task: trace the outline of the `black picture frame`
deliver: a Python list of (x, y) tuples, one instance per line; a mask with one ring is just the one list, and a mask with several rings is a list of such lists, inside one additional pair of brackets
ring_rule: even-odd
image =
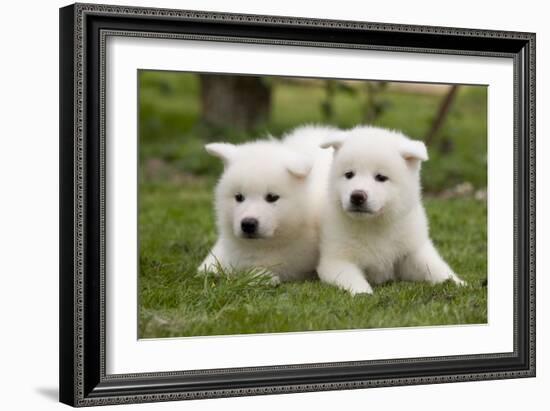
[[(77, 4), (60, 8), (60, 402), (80, 406), (313, 391), (527, 377), (535, 377), (535, 34), (531, 33), (328, 20), (85, 4)], [(185, 370), (127, 375), (106, 375), (105, 370), (105, 239), (105, 138), (104, 134), (105, 38), (111, 35), (168, 38), (191, 38), (209, 40), (323, 47), (357, 48), (391, 51), (512, 58), (514, 63), (514, 221), (510, 221), (514, 228), (514, 352), (400, 360), (381, 360), (338, 363), (291, 365), (201, 371)]]

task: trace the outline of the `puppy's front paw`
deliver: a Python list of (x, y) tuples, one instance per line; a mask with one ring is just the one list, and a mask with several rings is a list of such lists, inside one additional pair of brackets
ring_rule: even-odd
[(453, 273), (450, 277), (450, 280), (455, 284), (459, 286), (467, 286), (467, 282), (466, 282), (458, 277), (457, 275)]
[(337, 285), (341, 288), (349, 292), (353, 295), (364, 294), (372, 294), (373, 290), (368, 282), (363, 276), (351, 275), (341, 275), (337, 281)]
[(281, 284), (281, 280), (279, 276), (274, 274), (270, 277), (269, 281), (270, 285), (275, 286), (277, 286)]
[(361, 269), (356, 265), (348, 261), (340, 260), (323, 260), (320, 264), (317, 270), (319, 277), (322, 281), (336, 286), (351, 293), (352, 295), (361, 294), (372, 294), (372, 289), (365, 277)]
[(203, 277), (209, 275), (207, 274), (212, 274), (216, 276), (219, 276), (221, 271), (219, 271), (224, 269), (218, 264), (216, 264), (211, 262), (205, 261), (198, 266), (196, 276), (199, 277)]
[(363, 294), (372, 294), (373, 292), (372, 287), (368, 284), (369, 283), (365, 281), (363, 282), (359, 282), (350, 284), (344, 288), (352, 294), (352, 295)]
[(281, 278), (275, 273), (269, 270), (261, 268), (257, 268), (252, 270), (252, 276), (253, 280), (262, 283), (266, 283), (272, 286), (278, 286), (281, 282)]

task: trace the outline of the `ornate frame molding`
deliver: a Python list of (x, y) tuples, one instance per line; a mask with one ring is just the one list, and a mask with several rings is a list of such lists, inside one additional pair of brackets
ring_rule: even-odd
[[(314, 19), (86, 4), (77, 4), (61, 9), (60, 73), (61, 77), (61, 189), (60, 360), (61, 401), (76, 406), (82, 406), (313, 391), (527, 377), (535, 376), (535, 35), (530, 33)], [(514, 352), (481, 355), (371, 361), (215, 370), (115, 375), (105, 375), (105, 84), (106, 40), (108, 36), (146, 37), (339, 48), (356, 48), (390, 51), (469, 55), (514, 58), (514, 179), (516, 210), (514, 218), (515, 264)], [(318, 372), (319, 378), (311, 378), (312, 383), (286, 383), (267, 385), (239, 385), (237, 379), (222, 388), (209, 386), (207, 377), (223, 373), (226, 377), (285, 371), (295, 375), (307, 369)], [(407, 376), (406, 366), (443, 362), (453, 364), (479, 363), (482, 367), (463, 372)], [(338, 370), (383, 365), (395, 368), (395, 376), (371, 375), (334, 379), (319, 376), (322, 370)], [(312, 38), (312, 28), (350, 35), (351, 42), (335, 42)], [(403, 34), (410, 44), (400, 45), (357, 40), (367, 34), (383, 40), (396, 33)], [(261, 36), (213, 32), (213, 26), (223, 24), (250, 32), (259, 31)], [(167, 32), (146, 31), (150, 21), (167, 23)], [(101, 23), (117, 17), (123, 20), (121, 29), (104, 28)], [(202, 34), (184, 32), (186, 23), (204, 25)], [(283, 33), (283, 38), (265, 38), (270, 29)], [(498, 359), (510, 361), (508, 368), (492, 366)], [(91, 97), (100, 103), (97, 111), (88, 103)], [(170, 32), (170, 27), (182, 27), (183, 32)], [(192, 378), (203, 376), (202, 386)], [(133, 22), (126, 27), (124, 21)]]

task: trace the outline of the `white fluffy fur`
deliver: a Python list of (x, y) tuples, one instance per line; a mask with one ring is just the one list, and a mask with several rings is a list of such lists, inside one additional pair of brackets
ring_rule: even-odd
[[(223, 160), (225, 168), (215, 190), (215, 204), (217, 221), (218, 239), (210, 253), (199, 267), (199, 271), (216, 271), (219, 266), (228, 271), (257, 268), (270, 272), (276, 280), (286, 281), (305, 278), (314, 275), (319, 258), (319, 224), (321, 208), (326, 191), (327, 178), (331, 155), (330, 151), (320, 149), (320, 145), (335, 129), (306, 126), (295, 130), (281, 140), (273, 139), (260, 140), (240, 145), (217, 143), (206, 145), (207, 151)], [(241, 221), (247, 217), (259, 220), (258, 238), (246, 238), (241, 231)], [(268, 203), (264, 198), (269, 192), (281, 197), (274, 203)], [(240, 203), (234, 199), (239, 192), (245, 199)]]
[[(400, 133), (373, 127), (357, 127), (351, 130), (334, 132), (326, 140), (322, 147), (334, 147), (334, 155), (329, 178), (328, 198), (322, 219), (321, 256), (317, 271), (321, 280), (347, 290), (352, 293), (372, 293), (371, 283), (376, 284), (395, 279), (436, 283), (449, 279), (457, 283), (463, 283), (437, 252), (429, 237), (427, 220), (421, 200), (420, 171), (420, 162), (427, 160), (427, 152), (423, 143), (411, 140)], [(356, 190), (361, 190), (368, 196), (365, 203), (359, 210), (350, 203), (350, 194)], [(375, 181), (376, 174), (389, 177), (385, 182)], [(351, 171), (355, 174), (351, 179), (346, 178), (345, 173)]]

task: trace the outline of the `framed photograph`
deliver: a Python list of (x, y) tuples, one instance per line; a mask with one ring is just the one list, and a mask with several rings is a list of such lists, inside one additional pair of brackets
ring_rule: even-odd
[(535, 376), (535, 34), (529, 33), (82, 4), (60, 8), (60, 401), (75, 406), (82, 406), (529, 377)]

